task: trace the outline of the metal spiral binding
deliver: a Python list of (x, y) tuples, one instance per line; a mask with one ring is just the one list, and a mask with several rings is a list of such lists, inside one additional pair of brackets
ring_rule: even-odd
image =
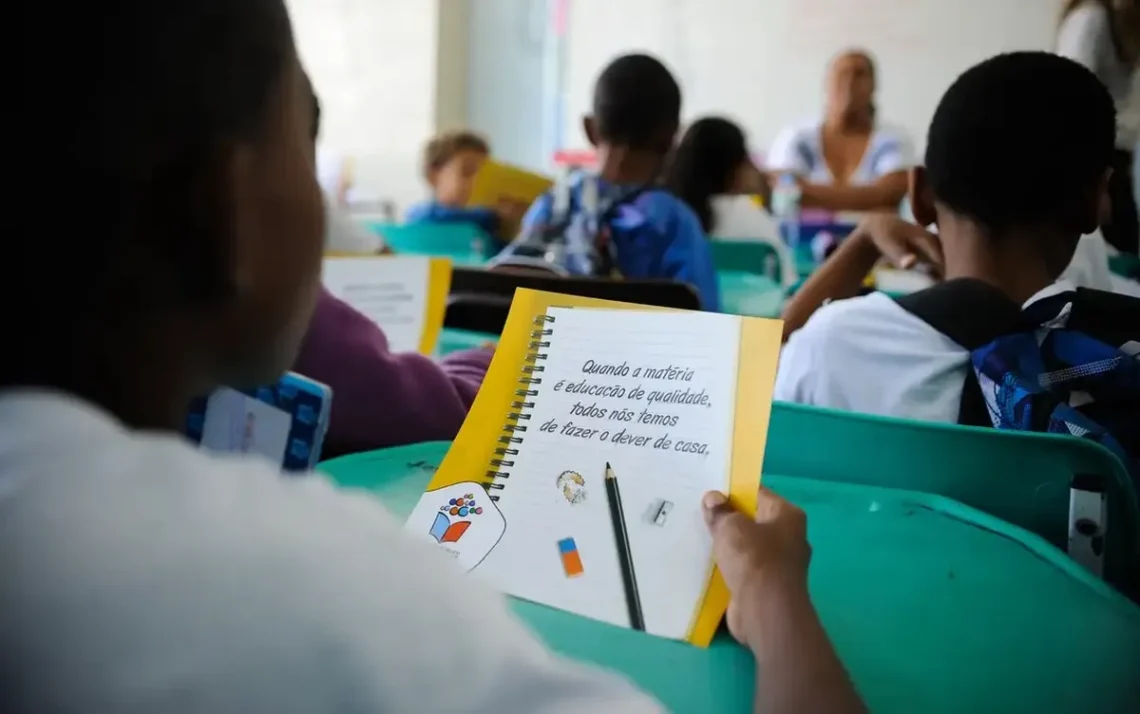
[(517, 445), (523, 441), (521, 434), (527, 432), (528, 426), (522, 423), (531, 420), (531, 415), (525, 411), (535, 407), (534, 397), (539, 394), (535, 387), (542, 384), (545, 366), (538, 363), (549, 356), (544, 350), (550, 347), (549, 337), (553, 331), (547, 324), (555, 322), (555, 317), (540, 315), (535, 318), (533, 323), (537, 329), (531, 330), (527, 353), (518, 383), (523, 387), (516, 389), (503, 429), (505, 434), (498, 439), (499, 446), (495, 449), (495, 456), (490, 463), (492, 468), (485, 472), (488, 480), (486, 487), (492, 501), (499, 501), (499, 496), (490, 492), (504, 489), (506, 484), (502, 482), (510, 477), (509, 469), (516, 463), (513, 459), (519, 452)]

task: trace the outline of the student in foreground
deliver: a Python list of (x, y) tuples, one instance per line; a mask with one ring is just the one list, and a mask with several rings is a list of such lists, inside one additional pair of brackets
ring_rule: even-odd
[(484, 138), (470, 131), (455, 131), (441, 134), (430, 140), (424, 150), (423, 169), (425, 178), (431, 190), (431, 198), (410, 208), (406, 215), (406, 223), (470, 223), (482, 229), (488, 236), (507, 240), (507, 234), (517, 226), (523, 210), (508, 202), (499, 207), (468, 206), (476, 175), (490, 156), (490, 146)]
[(665, 177), (665, 186), (692, 208), (700, 220), (702, 229), (710, 238), (724, 240), (743, 240), (761, 242), (772, 246), (779, 261), (781, 277), (785, 287), (790, 287), (798, 281), (796, 265), (791, 253), (781, 238), (778, 223), (767, 211), (754, 202), (754, 196), (766, 193), (766, 180), (753, 163), (748, 151), (745, 135), (737, 124), (719, 117), (708, 117), (696, 121), (687, 129), (674, 153)]
[[(192, 448), (178, 433), (190, 398), (219, 386), (268, 383), (292, 362), (318, 296), (323, 236), (322, 199), (313, 173), (312, 103), (282, 0), (122, 0), (113, 23), (104, 22), (106, 8), (80, 3), (64, 13), (33, 4), (21, 15), (20, 35), (50, 24), (64, 58), (36, 66), (16, 103), (29, 108), (16, 130), (55, 153), (27, 167), (42, 174), (63, 163), (92, 182), (75, 198), (87, 230), (61, 250), (58, 242), (18, 242), (15, 265), (52, 265), (58, 301), (22, 299), (41, 287), (41, 271), (18, 269), (3, 285), (4, 321), (19, 339), (3, 351), (0, 376), (0, 706), (4, 712), (217, 714), (376, 712), (654, 712), (656, 705), (617, 678), (566, 663), (547, 651), (510, 615), (502, 599), (457, 574), (444, 556), (404, 539), (400, 524), (367, 495), (339, 493), (320, 478), (286, 479), (262, 460), (213, 456)], [(765, 492), (756, 523), (712, 495), (706, 511), (718, 563), (734, 596), (729, 626), (754, 652), (763, 673), (758, 702), (760, 712), (855, 712), (863, 710), (807, 599), (808, 548), (803, 513)], [(31, 212), (46, 215), (53, 207), (46, 196), (27, 190), (17, 197)]]
[[(481, 385), (494, 353), (489, 349), (464, 350), (437, 361), (417, 353), (392, 353), (385, 334), (374, 322), (321, 287), (313, 314), (292, 370), (327, 385), (333, 390), (332, 410), (323, 450), (325, 458), (392, 446), (455, 438)], [(314, 137), (319, 130), (320, 103), (312, 93)], [(341, 209), (325, 201), (326, 216), (336, 215)], [(326, 231), (335, 230), (335, 224), (326, 220)], [(337, 237), (326, 235), (326, 248)]]
[(594, 87), (593, 113), (583, 119), (584, 132), (597, 154), (598, 172), (576, 174), (537, 200), (524, 217), (520, 236), (495, 259), (500, 264), (531, 266), (576, 275), (675, 280), (694, 286), (705, 310), (719, 310), (719, 288), (710, 250), (699, 219), (685, 203), (658, 185), (680, 124), (681, 90), (669, 70), (655, 58), (637, 54), (618, 57), (603, 70)]
[[(1035, 364), (1045, 373), (1024, 375), (1037, 383), (1043, 402), (1105, 415), (1135, 412), (1135, 375), (1114, 372), (1136, 366), (1126, 356), (1130, 344), (1140, 343), (1140, 300), (1098, 291), (1079, 293), (1062, 276), (1082, 236), (1096, 230), (1111, 171), (1115, 129), (1112, 98), (1092, 73), (1073, 61), (1043, 52), (1021, 52), (996, 56), (963, 73), (941, 99), (929, 131), (924, 168), (913, 170), (911, 198), (917, 223), (937, 226), (938, 236), (889, 217), (875, 217), (853, 234), (796, 295), (785, 312), (787, 341), (781, 357), (774, 398), (860, 412), (932, 421), (1018, 428), (1011, 420), (1029, 411), (1023, 402), (985, 405), (975, 372), (992, 379), (991, 369), (1011, 362), (1009, 353), (999, 350), (980, 362), (979, 353), (999, 337), (1059, 329), (1070, 335), (1087, 333), (1115, 366), (1105, 379), (1097, 360), (1085, 361), (1088, 339), (1062, 354), (1056, 340), (1023, 340), (1034, 353), (1013, 357), (1009, 375)], [(881, 257), (904, 269), (925, 262), (943, 275), (943, 283), (895, 301), (881, 292), (853, 298), (867, 273)], [(1021, 398), (1020, 389), (989, 390), (985, 400)], [(1140, 420), (1125, 419), (1124, 428), (1135, 432)]]

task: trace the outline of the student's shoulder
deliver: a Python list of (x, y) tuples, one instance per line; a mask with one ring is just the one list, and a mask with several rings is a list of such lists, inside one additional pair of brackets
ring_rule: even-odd
[(691, 238), (695, 235), (699, 236), (703, 234), (699, 218), (689, 205), (665, 188), (655, 187), (645, 192), (637, 202), (638, 207), (645, 213), (648, 219), (660, 229), (674, 237)]
[(785, 348), (797, 352), (811, 352), (815, 361), (828, 360), (835, 356), (843, 361), (864, 357), (873, 361), (881, 353), (903, 354), (910, 352), (921, 352), (933, 342), (943, 345), (946, 339), (921, 319), (907, 311), (892, 298), (881, 292), (873, 292), (866, 295), (828, 303), (817, 310), (801, 329), (791, 335)]

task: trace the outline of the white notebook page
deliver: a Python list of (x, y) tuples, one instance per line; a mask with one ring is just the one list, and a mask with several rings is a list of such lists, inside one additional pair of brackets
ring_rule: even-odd
[(430, 258), (409, 256), (405, 257), (348, 257), (326, 258), (323, 263), (322, 280), (324, 286), (332, 295), (345, 302), (377, 324), (385, 333), (392, 352), (417, 351), (420, 347), (426, 320), (426, 308), (430, 286)]
[[(533, 401), (518, 455), (514, 457), (498, 503), (507, 524), (502, 540), (473, 572), (512, 595), (622, 626), (630, 623), (604, 479), (605, 463), (611, 464), (619, 484), (646, 631), (682, 640), (687, 634), (708, 583), (712, 547), (700, 511), (700, 496), (709, 489), (728, 490), (740, 319), (729, 315), (551, 308), (547, 355)], [(558, 542), (573, 537), (584, 572), (568, 578)], [(704, 404), (664, 403), (663, 396), (678, 391), (705, 395)], [(590, 373), (591, 365), (625, 365), (622, 375)], [(645, 439), (642, 445), (612, 441), (622, 431)], [(676, 424), (641, 422), (643, 411)], [(574, 391), (584, 384), (598, 389), (598, 395)], [(705, 454), (685, 452), (699, 444), (706, 444)], [(654, 523), (663, 501), (672, 507)], [(612, 418), (628, 409), (630, 422)], [(579, 475), (585, 486), (572, 475), (558, 481), (564, 471)]]

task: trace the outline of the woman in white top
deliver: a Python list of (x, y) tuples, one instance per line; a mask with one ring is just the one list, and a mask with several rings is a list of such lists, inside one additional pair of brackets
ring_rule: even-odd
[(1117, 150), (1113, 165), (1114, 172), (1110, 181), (1111, 217), (1103, 227), (1105, 239), (1120, 251), (1135, 254), (1140, 250), (1140, 230), (1133, 188), (1133, 152), (1140, 134), (1140, 73), (1136, 70), (1140, 59), (1140, 4), (1135, 0), (1069, 0), (1065, 6), (1058, 35), (1057, 52), (1081, 63), (1094, 72), (1105, 85), (1115, 100), (1117, 112)]
[(874, 62), (865, 51), (849, 51), (837, 56), (829, 68), (824, 119), (789, 126), (779, 134), (767, 158), (767, 170), (777, 174), (792, 173), (801, 181), (803, 205), (835, 211), (896, 211), (907, 190), (907, 169), (914, 165), (914, 147), (904, 131), (877, 122), (874, 101), (876, 74)]
[(723, 240), (750, 240), (768, 243), (774, 248), (780, 260), (782, 281), (786, 286), (796, 282), (797, 273), (793, 257), (781, 240), (778, 223), (752, 199), (754, 195), (767, 193), (764, 177), (750, 159), (745, 136), (740, 127), (727, 119), (712, 117), (698, 120), (689, 127), (674, 153), (665, 181), (668, 189), (694, 209), (708, 237)]

